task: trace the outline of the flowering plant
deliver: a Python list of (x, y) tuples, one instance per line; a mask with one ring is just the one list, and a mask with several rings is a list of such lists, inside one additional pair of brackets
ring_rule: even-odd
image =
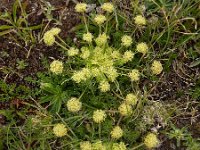
[[(76, 12), (81, 14), (86, 28), (82, 32), (79, 46), (73, 45), (72, 47), (59, 37), (60, 30), (57, 28), (52, 28), (44, 34), (44, 41), (48, 47), (56, 44), (61, 47), (66, 55), (66, 63), (60, 60), (54, 60), (50, 65), (50, 70), (53, 76), (60, 76), (61, 79), (66, 77), (68, 78), (61, 83), (71, 83), (70, 85), (75, 89), (79, 89), (78, 91), (83, 94), (68, 96), (65, 101), (66, 103), (67, 111), (73, 114), (78, 114), (82, 113), (87, 105), (94, 107), (95, 108), (87, 110), (93, 114), (91, 117), (93, 122), (99, 129), (99, 137), (101, 134), (101, 128), (104, 123), (107, 123), (108, 117), (112, 111), (120, 117), (119, 122), (110, 128), (109, 136), (114, 140), (121, 139), (125, 134), (123, 127), (119, 125), (123, 118), (130, 118), (134, 116), (140, 108), (144, 100), (146, 100), (146, 94), (142, 95), (138, 85), (139, 85), (141, 79), (147, 71), (155, 75), (159, 75), (163, 69), (162, 64), (157, 60), (153, 61), (152, 66), (144, 69), (137, 65), (131, 65), (137, 60), (141, 61), (150, 57), (149, 53), (150, 49), (148, 44), (144, 41), (136, 43), (136, 39), (133, 38), (132, 34), (128, 33), (124, 34), (117, 38), (110, 32), (109, 25), (109, 21), (113, 19), (115, 8), (112, 3), (104, 3), (101, 7), (103, 13), (94, 14), (90, 16), (86, 15), (87, 8), (87, 4), (83, 3), (78, 3), (75, 7)], [(92, 147), (103, 147), (106, 145), (102, 145), (102, 141), (91, 144), (90, 141), (83, 141), (79, 144), (81, 149), (92, 149)], [(119, 107), (109, 108), (110, 105), (107, 100), (101, 102), (100, 95), (105, 95), (117, 99), (114, 103), (114, 105)], [(140, 27), (146, 25), (146, 21), (144, 17), (139, 15), (134, 18), (136, 25)], [(124, 79), (128, 84), (132, 85), (132, 91), (128, 92), (124, 88), (121, 90)], [(126, 150), (126, 145), (123, 143), (115, 143), (112, 147), (116, 147), (121, 144), (122, 150)], [(89, 24), (93, 24), (97, 30), (92, 30)], [(100, 99), (98, 103), (91, 100), (96, 98)], [(116, 47), (115, 40), (121, 42)], [(92, 94), (89, 98), (85, 93)], [(156, 147), (156, 142), (150, 147)], [(146, 138), (145, 143), (148, 143), (148, 138)], [(88, 100), (84, 101), (86, 96)], [(60, 135), (64, 135), (65, 131)], [(127, 93), (125, 97), (123, 94)], [(74, 98), (78, 96), (80, 98)], [(154, 136), (155, 140), (156, 136)]]

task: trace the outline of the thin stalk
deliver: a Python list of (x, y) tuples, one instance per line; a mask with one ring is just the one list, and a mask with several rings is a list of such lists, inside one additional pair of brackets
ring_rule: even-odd
[[(74, 137), (78, 139), (76, 135), (72, 130), (63, 119), (58, 113), (56, 113), (57, 115), (61, 120), (67, 127), (67, 129), (71, 132)], [(73, 138), (70, 137), (72, 140)], [(67, 136), (69, 137), (69, 135)]]
[(42, 37), (41, 39), (42, 34), (43, 36), (45, 31), (46, 30), (50, 22), (49, 20), (48, 22), (44, 28), (41, 32), (40, 37), (40, 38), (39, 42), (40, 44), (43, 39)]
[(55, 42), (56, 44), (65, 50), (69, 51), (68, 50), (68, 49), (64, 46), (56, 41)]
[(99, 25), (99, 36), (101, 34), (102, 30), (101, 25)]
[(144, 145), (144, 143), (142, 143), (137, 146), (132, 148), (131, 150), (135, 150)]
[(100, 124), (99, 122), (98, 127), (99, 139), (101, 139), (101, 122)]
[(66, 46), (69, 48), (71, 47), (61, 38), (61, 37), (57, 35), (56, 37)]
[(117, 123), (117, 125), (118, 127), (120, 123), (123, 117), (124, 116), (120, 116), (120, 117)]
[(86, 29), (87, 32), (89, 32), (86, 19), (84, 12), (83, 14), (83, 18)]

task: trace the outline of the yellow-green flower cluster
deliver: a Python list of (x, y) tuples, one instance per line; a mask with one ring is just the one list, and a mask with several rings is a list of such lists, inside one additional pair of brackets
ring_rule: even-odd
[(136, 95), (132, 93), (131, 93), (127, 94), (127, 95), (125, 99), (125, 102), (130, 105), (134, 105), (132, 106), (136, 105), (138, 100)]
[[(80, 142), (80, 150), (112, 150), (110, 149), (114, 150), (116, 150), (114, 149), (113, 149), (114, 147), (114, 146), (107, 146), (107, 143), (104, 143), (100, 140), (95, 141), (97, 142), (91, 143), (90, 141), (86, 141)], [(115, 148), (117, 146), (118, 146), (122, 149), (119, 149), (120, 150), (127, 150), (122, 148), (126, 147), (124, 143), (122, 142), (118, 143), (115, 143)], [(117, 149), (116, 149), (117, 150), (119, 150)]]
[(72, 56), (70, 57), (78, 55), (79, 51), (77, 48), (71, 47), (68, 51), (68, 56)]
[(83, 40), (89, 43), (91, 43), (93, 38), (93, 35), (89, 32), (84, 34), (83, 35)]
[(83, 104), (79, 101), (80, 100), (74, 97), (72, 98), (71, 99), (67, 101), (66, 105), (68, 110), (71, 112), (77, 112), (81, 109), (82, 105)]
[(135, 24), (140, 25), (146, 25), (146, 20), (142, 15), (138, 15), (133, 19), (135, 20)]
[(126, 51), (123, 55), (123, 58), (124, 62), (127, 62), (132, 60), (134, 56), (134, 53), (133, 52), (129, 50), (130, 51)]
[(56, 27), (54, 28), (53, 28), (47, 32), (50, 32), (53, 36), (58, 35), (61, 31), (61, 29)]
[(161, 73), (163, 69), (162, 65), (160, 61), (154, 60), (151, 67), (151, 70), (153, 74), (157, 75)]
[(112, 13), (114, 11), (114, 7), (112, 3), (108, 2), (106, 3), (104, 3), (101, 7), (103, 10), (109, 13)]
[(143, 54), (144, 56), (148, 51), (148, 47), (146, 43), (142, 42), (142, 43), (137, 44), (136, 49), (138, 52)]
[(82, 68), (82, 70), (78, 71), (77, 71), (73, 74), (72, 79), (73, 80), (77, 83), (80, 83), (81, 81), (85, 81), (89, 78), (91, 77), (90, 70), (87, 68)]
[(131, 105), (126, 103), (127, 102), (123, 102), (118, 108), (119, 112), (122, 116), (129, 116), (133, 113), (132, 106)]
[(83, 141), (85, 142), (81, 142), (80, 145), (80, 149), (83, 150), (92, 150), (92, 144), (88, 141)]
[(112, 150), (127, 150), (126, 146), (124, 142), (119, 142), (121, 143), (113, 143)]
[(131, 46), (132, 42), (132, 40), (131, 36), (125, 35), (124, 35), (121, 40), (123, 42), (121, 44), (126, 47), (127, 47)]
[(107, 41), (108, 37), (105, 33), (101, 33), (95, 40), (97, 46), (93, 48), (89, 47), (82, 47), (81, 50), (80, 54), (77, 55), (82, 58), (84, 60), (86, 68), (74, 72), (72, 76), (72, 80), (73, 80), (77, 83), (79, 83), (88, 79), (96, 78), (96, 79), (99, 83), (99, 87), (100, 91), (105, 92), (109, 91), (110, 89), (110, 83), (108, 82), (114, 82), (119, 75), (118, 70), (115, 68), (120, 64), (124, 64), (132, 60), (134, 56), (133, 52), (129, 50), (125, 51), (123, 55), (120, 52), (120, 51), (108, 46), (108, 42)]
[(157, 139), (157, 135), (153, 133), (149, 133), (149, 135), (148, 133), (144, 139), (144, 142), (145, 146), (149, 149), (156, 148), (159, 144), (160, 143), (158, 137)]
[(115, 53), (119, 53), (116, 55), (120, 56), (121, 55), (120, 52), (108, 47), (109, 48), (98, 47), (98, 46), (93, 49), (92, 49), (88, 47), (82, 47), (81, 50), (80, 57), (85, 60), (85, 65), (91, 67), (81, 69), (81, 70), (74, 72), (72, 79), (73, 80), (77, 83), (80, 83), (81, 81), (85, 81), (90, 78), (96, 78), (99, 83), (99, 88), (102, 92), (106, 92), (110, 90), (110, 86), (109, 81), (114, 82), (118, 76), (119, 75), (117, 70), (115, 67), (115, 63), (116, 63), (125, 59), (121, 58), (122, 57), (116, 58), (117, 56), (113, 58), (113, 51), (115, 51)]
[[(111, 56), (112, 58), (117, 60), (118, 59), (121, 57), (121, 53), (119, 51), (115, 50), (113, 52), (112, 50)], [(126, 55), (127, 55), (127, 54), (126, 53)], [(125, 57), (126, 57), (126, 56), (125, 55)]]
[(123, 135), (123, 131), (119, 126), (115, 126), (111, 132), (110, 135), (111, 133), (111, 138), (116, 139), (118, 139), (122, 137)]
[(60, 123), (56, 124), (53, 128), (53, 132), (57, 137), (61, 137), (66, 135), (67, 133), (67, 129), (64, 124)]
[(94, 20), (98, 25), (102, 25), (106, 20), (106, 17), (103, 15), (99, 14), (95, 16)]
[(54, 60), (50, 65), (50, 71), (56, 74), (61, 74), (63, 71), (63, 63), (62, 62), (58, 60)]
[[(71, 79), (77, 83), (83, 82), (89, 80), (95, 79), (99, 83), (98, 87), (101, 92), (106, 92), (110, 91), (111, 85), (111, 81), (113, 84), (119, 75), (125, 75), (123, 71), (124, 70), (118, 67), (133, 60), (135, 54), (128, 48), (133, 44), (133, 40), (131, 36), (127, 35), (123, 35), (121, 39), (121, 43), (122, 47), (120, 49), (116, 49), (110, 46), (108, 40), (109, 40), (109, 36), (104, 28), (101, 27), (107, 20), (107, 16), (114, 11), (114, 5), (109, 2), (105, 2), (101, 7), (102, 10), (106, 12), (106, 16), (102, 14), (97, 14), (94, 18), (95, 23), (100, 26), (100, 31), (99, 35), (96, 37), (90, 33), (89, 28), (86, 27), (87, 31), (85, 34), (83, 34), (82, 40), (90, 44), (86, 47), (84, 46), (80, 48), (80, 53), (78, 49), (72, 47), (68, 51), (68, 56), (76, 56), (81, 58), (84, 68), (74, 71)], [(133, 69), (133, 70), (126, 74), (132, 81), (139, 81), (140, 77), (140, 73), (137, 69)], [(138, 102), (131, 100), (132, 104), (129, 104), (126, 102), (123, 103), (119, 109), (122, 115), (125, 115), (129, 113), (131, 109), (124, 109), (126, 104), (129, 108)], [(144, 55), (148, 52), (148, 48), (147, 44), (142, 42), (136, 45), (136, 50)], [(78, 3), (75, 8), (76, 12), (85, 12), (87, 8), (87, 4), (83, 3)], [(135, 21), (137, 24), (144, 25), (146, 22), (145, 18), (139, 15), (135, 17)], [(129, 105), (133, 105), (131, 106), (129, 107)]]
[(80, 57), (83, 59), (87, 59), (90, 55), (90, 49), (89, 51), (88, 47), (83, 47), (82, 46), (81, 51)]
[(102, 141), (99, 140), (97, 141), (96, 142), (92, 144), (92, 150), (106, 150), (106, 148), (103, 144)]
[(107, 115), (106, 115), (105, 111), (101, 110), (97, 110), (93, 112), (93, 119), (95, 123), (102, 123), (105, 119)]
[(78, 3), (77, 5), (76, 3), (75, 10), (75, 11), (79, 13), (83, 13), (86, 12), (87, 6), (87, 4), (85, 3)]
[(110, 86), (109, 82), (105, 81), (101, 81), (99, 85), (99, 88), (101, 92), (106, 92), (110, 90)]
[(110, 38), (104, 33), (102, 34), (100, 34), (95, 40), (95, 41), (98, 46), (102, 46), (106, 44), (107, 43), (107, 39)]
[(93, 143), (89, 142), (91, 141), (86, 141), (80, 142), (80, 150), (127, 150), (126, 145), (124, 142), (114, 143), (110, 142), (104, 143), (100, 140), (98, 140)]
[(52, 28), (52, 29), (46, 32), (45, 33), (43, 37), (44, 43), (48, 46), (52, 46), (54, 44), (55, 40), (55, 36), (58, 35), (61, 31), (61, 29), (57, 28)]
[(134, 69), (128, 74), (132, 82), (133, 81), (139, 81), (140, 77), (140, 73), (139, 72), (137, 69)]

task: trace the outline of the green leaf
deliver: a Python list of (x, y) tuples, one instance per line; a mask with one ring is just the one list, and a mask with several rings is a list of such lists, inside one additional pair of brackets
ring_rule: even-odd
[(16, 0), (14, 4), (13, 5), (13, 10), (12, 8), (13, 14), (13, 19), (16, 24), (17, 20), (17, 8), (19, 7), (19, 3), (18, 0)]
[[(24, 18), (19, 18), (18, 20), (17, 18), (16, 24), (18, 27), (22, 27), (22, 25), (23, 23), (27, 24), (27, 20)], [(22, 29), (23, 29), (24, 28), (22, 28)]]
[(197, 60), (191, 63), (189, 67), (195, 67), (199, 65), (200, 65), (200, 59)]
[(54, 96), (50, 95), (46, 96), (41, 97), (40, 102), (41, 104), (44, 103), (51, 101), (52, 98), (54, 98)]
[(9, 33), (13, 31), (13, 29), (9, 29), (11, 30), (7, 30), (0, 32), (0, 36), (2, 36)]
[(5, 25), (1, 25), (0, 28), (0, 30), (4, 30), (13, 28), (13, 26)]
[(36, 30), (41, 28), (42, 26), (42, 24), (35, 26), (28, 27), (22, 28), (19, 29), (28, 30)]

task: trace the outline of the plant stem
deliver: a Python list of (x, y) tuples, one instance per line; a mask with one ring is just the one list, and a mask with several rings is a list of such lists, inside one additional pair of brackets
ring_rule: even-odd
[(144, 143), (142, 143), (137, 146), (132, 148), (131, 150), (135, 150), (144, 145)]
[(61, 38), (61, 37), (57, 35), (56, 37), (66, 46), (69, 48), (71, 47)]
[(86, 29), (87, 32), (89, 32), (86, 19), (84, 12), (83, 14), (83, 18)]
[(68, 49), (64, 46), (56, 41), (55, 42), (56, 44), (65, 50), (69, 51), (68, 50)]
[(99, 139), (101, 139), (101, 123), (99, 123), (98, 126), (99, 126), (98, 130), (99, 134)]

